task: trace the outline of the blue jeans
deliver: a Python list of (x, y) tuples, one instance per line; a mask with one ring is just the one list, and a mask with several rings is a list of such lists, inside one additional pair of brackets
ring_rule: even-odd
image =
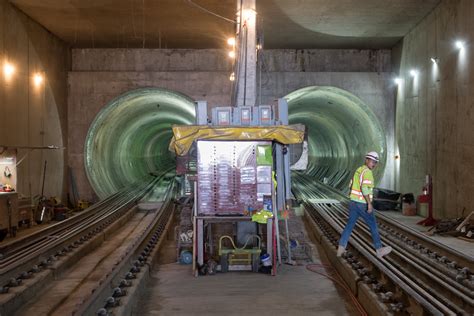
[(367, 204), (363, 203), (359, 203), (354, 201), (350, 201), (349, 206), (349, 218), (347, 223), (342, 233), (339, 245), (346, 248), (349, 240), (350, 236), (359, 216), (363, 218), (369, 227), (372, 237), (375, 249), (379, 249), (382, 248), (382, 243), (378, 231), (375, 215), (374, 216), (375, 209), (370, 213), (367, 212)]

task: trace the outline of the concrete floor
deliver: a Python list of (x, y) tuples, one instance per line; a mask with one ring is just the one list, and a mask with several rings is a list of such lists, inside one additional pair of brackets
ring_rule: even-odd
[(340, 297), (345, 295), (336, 287), (332, 281), (323, 276), (307, 270), (305, 266), (281, 266), (276, 277), (258, 273), (242, 272), (219, 273), (212, 276), (202, 276), (196, 278), (192, 276), (191, 266), (173, 263), (160, 266), (158, 270), (153, 273), (151, 282), (145, 296), (139, 304), (139, 308), (134, 315), (265, 315), (356, 315), (353, 308)]
[[(359, 314), (352, 304), (348, 295), (343, 289), (325, 276), (309, 271), (305, 265), (295, 266), (282, 265), (279, 269), (278, 275), (274, 277), (257, 273), (239, 272), (221, 273), (211, 276), (192, 277), (191, 266), (176, 263), (175, 245), (171, 240), (164, 247), (160, 254), (159, 265), (152, 274), (150, 282), (134, 314), (139, 315), (237, 315), (245, 314), (258, 315), (353, 315)], [(470, 242), (447, 236), (431, 236), (436, 240), (462, 252), (474, 255), (474, 248)], [(382, 212), (409, 227), (425, 233), (429, 228), (415, 224), (423, 217), (415, 216), (404, 216), (399, 212)], [(313, 257), (317, 264), (326, 264), (324, 253), (315, 247)], [(332, 268), (319, 267), (318, 271), (331, 275)]]
[[(160, 251), (158, 263), (151, 275), (151, 278), (144, 295), (138, 303), (134, 315), (274, 315), (359, 315), (351, 304), (350, 297), (340, 286), (336, 286), (328, 277), (309, 271), (304, 263), (308, 260), (301, 260), (302, 264), (297, 266), (281, 265), (278, 271), (278, 275), (274, 277), (262, 273), (240, 272), (218, 273), (216, 275), (195, 277), (192, 274), (192, 266), (176, 264), (176, 243), (170, 238)], [(311, 258), (319, 265), (316, 270), (325, 274), (333, 276), (332, 269), (324, 266), (328, 265), (324, 253), (313, 246)], [(305, 230), (302, 224), (300, 229)]]

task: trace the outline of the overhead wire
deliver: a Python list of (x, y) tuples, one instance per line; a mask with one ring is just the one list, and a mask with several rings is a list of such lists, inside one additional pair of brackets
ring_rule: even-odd
[(144, 50), (145, 46), (145, 40), (146, 42), (145, 33), (145, 0), (142, 0), (142, 47)]
[(211, 11), (199, 5), (191, 0), (184, 0), (187, 2), (191, 5), (207, 13), (231, 23), (236, 24), (236, 21), (225, 17)]

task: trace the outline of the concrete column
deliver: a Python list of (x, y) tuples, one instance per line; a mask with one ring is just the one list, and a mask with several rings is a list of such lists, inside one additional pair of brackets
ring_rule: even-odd
[(257, 60), (256, 41), (256, 0), (243, 0), (242, 2), (240, 24), (239, 34), (237, 62), (238, 62), (237, 81), (237, 101), (236, 106), (254, 106), (256, 101), (256, 64)]

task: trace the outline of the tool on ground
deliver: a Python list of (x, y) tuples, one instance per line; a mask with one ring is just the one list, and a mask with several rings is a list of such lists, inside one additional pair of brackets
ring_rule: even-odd
[(46, 174), (47, 162), (47, 160), (45, 160), (43, 172), (43, 178), (42, 185), (41, 194), (38, 201), (38, 204), (35, 217), (35, 222), (36, 220), (37, 224), (41, 224), (43, 221), (46, 214), (46, 198), (44, 195), (44, 190)]

